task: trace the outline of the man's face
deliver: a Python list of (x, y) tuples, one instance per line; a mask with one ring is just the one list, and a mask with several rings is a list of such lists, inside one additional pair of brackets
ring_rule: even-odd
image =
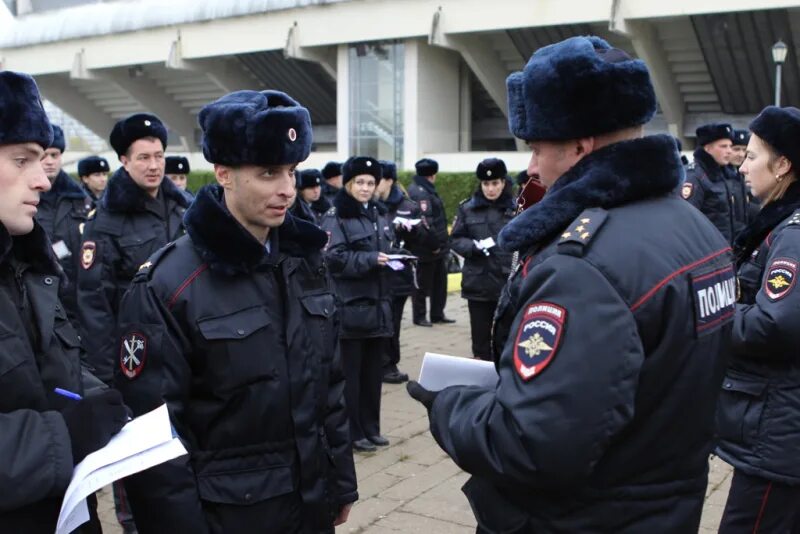
[(62, 167), (62, 153), (60, 149), (51, 147), (44, 151), (44, 154), (42, 158), (42, 166), (51, 184), (54, 182)]
[(731, 160), (732, 150), (732, 142), (728, 139), (720, 139), (704, 146), (704, 150), (709, 154), (710, 154), (716, 163), (721, 166), (729, 164)]
[(217, 181), (223, 186), (226, 206), (234, 217), (259, 240), (265, 239), (270, 229), (279, 227), (284, 221), (288, 209), (294, 202), (296, 196), (294, 175), (297, 164), (288, 164), (265, 167), (257, 166), (245, 166), (234, 168), (215, 165)]
[(307, 203), (311, 203), (316, 201), (320, 199), (321, 193), (321, 186), (317, 185), (313, 187), (304, 188), (300, 190), (300, 194)]
[(185, 191), (187, 187), (187, 174), (168, 174), (167, 176), (173, 183), (177, 187), (181, 190)]
[(338, 189), (342, 187), (343, 183), (342, 175), (339, 175), (329, 178), (326, 179), (326, 182), (331, 186)]
[(159, 188), (164, 175), (165, 163), (164, 148), (160, 140), (156, 138), (144, 138), (136, 141), (130, 146), (126, 155), (121, 156), (120, 160), (123, 166), (136, 184), (150, 195), (155, 197)]
[(555, 182), (581, 159), (583, 154), (569, 148), (574, 144), (569, 141), (533, 141), (529, 143), (532, 152), (531, 159), (527, 171), (528, 176), (538, 177), (544, 186), (549, 189)]
[(733, 145), (730, 159), (730, 163), (736, 167), (740, 167), (744, 161), (746, 155), (747, 149), (747, 145)]
[(94, 195), (99, 197), (103, 192), (107, 184), (108, 174), (107, 172), (95, 172), (97, 173), (92, 173), (87, 176), (80, 177), (81, 179), (92, 192)]
[(51, 184), (43, 169), (42, 160), (44, 151), (38, 144), (32, 143), (0, 145), (0, 222), (12, 236), (24, 235), (32, 231), (40, 194), (47, 191), (51, 188)]

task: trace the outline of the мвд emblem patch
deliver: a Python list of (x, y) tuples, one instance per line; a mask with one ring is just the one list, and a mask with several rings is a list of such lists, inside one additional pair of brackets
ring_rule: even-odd
[(128, 379), (135, 379), (142, 371), (145, 363), (147, 352), (147, 339), (143, 334), (136, 332), (131, 332), (122, 337), (121, 343), (119, 364), (122, 372)]
[(767, 271), (764, 283), (764, 290), (767, 296), (770, 300), (775, 301), (782, 299), (792, 291), (796, 281), (798, 263), (793, 260), (785, 258), (780, 258), (773, 261)]
[(684, 199), (688, 199), (691, 197), (693, 190), (693, 184), (688, 182), (683, 184), (681, 192), (682, 192), (682, 196)]
[(514, 367), (521, 378), (526, 381), (541, 373), (552, 361), (559, 347), (566, 320), (566, 309), (548, 302), (535, 302), (528, 306), (519, 327), (516, 337), (513, 355)]
[(93, 264), (95, 260), (96, 254), (96, 243), (93, 241), (85, 241), (82, 246), (81, 251), (81, 255), (80, 259), (82, 268), (86, 270), (90, 269)]

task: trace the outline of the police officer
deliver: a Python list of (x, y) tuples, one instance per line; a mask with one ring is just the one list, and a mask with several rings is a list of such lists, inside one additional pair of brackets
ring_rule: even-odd
[[(44, 228), (34, 219), (41, 197), (52, 188), (41, 161), (52, 140), (52, 130), (33, 79), (26, 75), (5, 71), (0, 73), (0, 184), (0, 454), (4, 459), (0, 464), (0, 530), (10, 533), (47, 534), (54, 532), (62, 500), (73, 473), (73, 467), (87, 455), (103, 446), (124, 425), (127, 414), (118, 391), (96, 391), (100, 383), (81, 368), (78, 336), (58, 299), (59, 267)], [(78, 532), (102, 532), (92, 505), (90, 522)], [(55, 394), (56, 387), (83, 395), (83, 400), (74, 400)]]
[(79, 160), (77, 168), (78, 173), (84, 192), (88, 195), (92, 202), (92, 208), (96, 207), (96, 203), (102, 195), (107, 185), (109, 171), (110, 167), (106, 159), (98, 156), (90, 156)]
[[(419, 289), (415, 291), (412, 298), (413, 323), (419, 326), (430, 326), (434, 323), (454, 323), (455, 321), (446, 317), (444, 313), (447, 296), (447, 261), (449, 254), (448, 222), (443, 201), (437, 192), (435, 184), (438, 167), (438, 162), (424, 157), (415, 164), (416, 173), (408, 190), (409, 197), (419, 204), (423, 216), (436, 237), (436, 244), (421, 252), (418, 274)], [(430, 321), (426, 319), (427, 311), (426, 297), (430, 297)]]
[(296, 202), (303, 202), (310, 212), (313, 214), (314, 222), (318, 224), (324, 214), (330, 209), (331, 205), (325, 197), (321, 195), (321, 188), (323, 181), (322, 175), (318, 169), (307, 169), (298, 172), (297, 183), (298, 198)]
[(170, 179), (176, 187), (188, 195), (191, 200), (193, 196), (187, 188), (188, 180), (188, 175), (191, 171), (189, 162), (187, 158), (183, 156), (167, 156), (165, 159), (165, 176)]
[(321, 173), (325, 183), (321, 183), (322, 195), (328, 202), (332, 204), (337, 192), (342, 188), (342, 164), (338, 162), (330, 161), (322, 168)]
[[(116, 384), (138, 415), (166, 400), (175, 429), (187, 446), (189, 456), (125, 480), (139, 533), (333, 533), (333, 527), (344, 522), (357, 495), (338, 351), (335, 301), (321, 253), (327, 237), (318, 227), (286, 214), (295, 196), (294, 168), (310, 153), (312, 131), (308, 111), (283, 92), (238, 91), (227, 95), (201, 109), (199, 121), (204, 133), (203, 154), (214, 166), (217, 184), (203, 187), (185, 216), (187, 235), (161, 249), (142, 266), (121, 305)], [(247, 135), (251, 130), (264, 133), (256, 138)]]
[(510, 253), (496, 246), (498, 234), (514, 216), (516, 207), (507, 175), (506, 166), (502, 159), (488, 158), (479, 163), (476, 170), (479, 186), (473, 195), (460, 204), (451, 235), (451, 247), (464, 258), (462, 273), (462, 297), (468, 301), (473, 357), (485, 360), (492, 360), (490, 347), (491, 327), (496, 306), (502, 289), (510, 273), (512, 257)]
[(393, 246), (394, 236), (389, 222), (373, 201), (376, 186), (382, 175), (380, 163), (371, 157), (354, 157), (347, 160), (342, 167), (344, 185), (334, 199), (333, 206), (322, 220), (321, 228), (328, 233), (329, 239), (325, 255), (335, 282), (341, 325), (340, 343), (346, 380), (345, 389), (353, 448), (358, 451), (375, 451), (376, 447), (388, 445), (389, 441), (380, 434), (380, 414), (382, 359), (386, 344), (393, 334), (391, 276), (392, 269), (388, 255), (397, 252)]
[(739, 168), (743, 162), (746, 154), (746, 146), (749, 140), (749, 132), (745, 130), (733, 130), (730, 162), (724, 169), (728, 188), (731, 194), (731, 204), (733, 223), (733, 237), (735, 238), (747, 225), (751, 211), (750, 204), (750, 194)]
[(511, 131), (533, 148), (528, 171), (548, 188), (546, 196), (513, 219), (499, 235), (500, 246), (520, 252), (520, 265), (500, 297), (493, 336), (499, 374), (496, 388), (454, 386), (435, 393), (409, 382), (409, 392), (428, 407), (432, 434), (458, 465), (473, 475), (464, 488), (478, 519), (479, 532), (697, 532), (706, 488), (717, 391), (723, 376), (730, 335), (736, 283), (728, 245), (703, 215), (673, 194), (683, 174), (675, 142), (669, 135), (642, 137), (643, 126), (656, 112), (656, 99), (646, 65), (597, 37), (573, 37), (535, 52), (523, 72), (512, 74), (507, 80)]
[(800, 167), (800, 109), (769, 106), (749, 125), (752, 133), (741, 170), (754, 195), (762, 201), (763, 207), (756, 217), (736, 239), (734, 246), (741, 290), (736, 309), (733, 333), (733, 357), (723, 384), (718, 410), (718, 456), (735, 467), (730, 492), (720, 527), (722, 534), (750, 532), (785, 533), (800, 531), (800, 470), (796, 457), (800, 442), (796, 417), (800, 410), (800, 362), (797, 357), (800, 344), (800, 294), (795, 287), (800, 259), (800, 183), (797, 178)]
[[(391, 222), (394, 230), (394, 246), (398, 249), (408, 250), (411, 255), (416, 255), (433, 245), (435, 238), (422, 217), (420, 207), (409, 198), (397, 183), (397, 168), (394, 162), (381, 160), (382, 177), (376, 189), (376, 202), (385, 211), (387, 220)], [(413, 294), (416, 283), (416, 264), (406, 264), (403, 269), (393, 273), (391, 285), (392, 303), (393, 335), (387, 345), (383, 361), (383, 383), (401, 383), (408, 380), (408, 375), (399, 371), (401, 322), (405, 304), (409, 296)]]
[(65, 142), (63, 130), (59, 126), (53, 125), (53, 143), (45, 152), (41, 163), (51, 185), (51, 189), (41, 195), (36, 217), (37, 221), (44, 229), (50, 239), (54, 253), (64, 271), (65, 277), (59, 281), (59, 297), (70, 319), (74, 324), (77, 319), (76, 286), (79, 252), (81, 244), (81, 230), (91, 209), (91, 200), (76, 181), (62, 170), (62, 155), (65, 148)]
[(751, 136), (749, 130), (741, 130), (735, 129), (731, 160), (729, 172), (735, 173), (738, 178), (743, 185), (745, 193), (746, 214), (745, 225), (750, 223), (757, 215), (760, 208), (760, 201), (754, 196), (745, 182), (744, 177), (739, 170), (745, 159), (747, 147)]
[(141, 264), (159, 248), (183, 234), (182, 216), (189, 202), (182, 192), (169, 180), (164, 180), (164, 152), (167, 142), (167, 132), (162, 122), (154, 115), (143, 113), (130, 116), (117, 122), (111, 133), (110, 142), (123, 164), (112, 176), (94, 214), (86, 224), (81, 249), (78, 255), (80, 266), (78, 270), (78, 300), (79, 314), (89, 361), (99, 378), (108, 383), (112, 381), (116, 343), (114, 328), (120, 300)]
[(729, 124), (711, 123), (696, 128), (697, 147), (693, 155), (695, 160), (686, 168), (686, 179), (681, 188), (682, 197), (704, 213), (725, 238), (731, 243), (741, 225), (737, 217), (737, 212), (741, 218), (740, 204), (743, 208), (743, 185), (732, 187), (734, 181), (729, 179), (726, 169), (731, 161), (733, 130)]

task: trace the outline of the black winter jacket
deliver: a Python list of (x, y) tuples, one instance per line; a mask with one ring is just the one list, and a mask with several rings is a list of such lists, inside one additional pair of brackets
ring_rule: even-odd
[[(343, 394), (344, 385), (337, 345), (336, 305), (321, 253), (326, 235), (312, 224), (288, 216), (282, 227), (271, 232), (268, 251), (231, 216), (224, 205), (222, 187), (214, 185), (201, 188), (185, 219), (188, 234), (157, 252), (137, 275), (120, 308), (116, 384), (136, 414), (144, 413), (166, 400), (175, 429), (188, 448), (190, 456), (150, 470), (125, 481), (139, 533), (146, 534), (261, 532), (280, 519), (267, 514), (271, 499), (294, 492), (303, 500), (303, 532), (329, 531), (340, 506), (357, 500), (356, 483)], [(127, 357), (132, 346), (137, 360)]]
[(497, 241), (499, 232), (512, 220), (516, 211), (516, 205), (509, 192), (505, 192), (494, 202), (487, 200), (479, 186), (473, 196), (460, 204), (451, 235), (451, 248), (465, 259), (462, 271), (462, 297), (466, 299), (486, 302), (497, 301), (510, 273), (513, 254), (497, 246), (490, 248), (487, 255), (476, 247), (474, 241), (479, 241), (490, 237)]
[(797, 452), (800, 448), (800, 429), (796, 420), (800, 412), (800, 293), (796, 287), (800, 257), (800, 183), (794, 182), (783, 198), (765, 206), (734, 244), (739, 269), (740, 297), (736, 307), (733, 335), (733, 357), (722, 387), (718, 410), (718, 440), (717, 455), (746, 474), (793, 486), (800, 486), (800, 466), (797, 461)]
[(450, 387), (439, 393), (430, 411), (432, 433), (439, 443), (472, 478), (464, 488), (481, 526), (488, 532), (648, 532), (697, 533), (706, 487), (717, 393), (724, 371), (734, 305), (735, 279), (729, 247), (703, 215), (672, 193), (682, 180), (682, 167), (671, 136), (661, 135), (612, 144), (588, 155), (559, 179), (540, 202), (517, 216), (500, 234), (500, 245), (520, 252), (521, 264), (504, 290), (498, 305), (494, 335), (499, 381), (496, 388)]
[(87, 389), (101, 385), (81, 367), (79, 338), (58, 298), (60, 268), (43, 228), (37, 223), (30, 234), (11, 238), (4, 226), (0, 225), (0, 454), (4, 459), (0, 464), (0, 533), (50, 534), (54, 532), (63, 496), (72, 476), (73, 460), (68, 429), (59, 411), (71, 401), (54, 393), (57, 386), (83, 395), (85, 383)]
[(443, 201), (436, 191), (436, 187), (426, 177), (414, 176), (412, 184), (408, 188), (409, 197), (418, 204), (425, 219), (435, 238), (435, 244), (419, 252), (420, 261), (431, 261), (448, 256), (449, 250), (448, 221)]
[(729, 177), (725, 167), (718, 165), (711, 155), (706, 152), (703, 148), (699, 146), (694, 153), (694, 160), (686, 169), (686, 179), (681, 189), (682, 196), (707, 217), (729, 243), (732, 243), (738, 229), (742, 228), (744, 220), (737, 220), (737, 213), (742, 213), (746, 218), (746, 210), (741, 210), (738, 204), (743, 204), (745, 200), (736, 198), (744, 194), (744, 185), (741, 181), (737, 184)]
[(745, 183), (743, 175), (739, 173), (738, 169), (732, 165), (728, 165), (723, 167), (731, 196), (731, 204), (733, 223), (732, 231), (734, 239), (745, 229), (751, 218), (752, 209), (750, 205), (751, 203), (751, 196)]
[(40, 202), (36, 219), (48, 235), (66, 276), (59, 288), (59, 297), (71, 321), (77, 325), (77, 274), (80, 263), (81, 234), (92, 207), (92, 202), (79, 184), (63, 171), (61, 171), (49, 191), (40, 195)]
[(394, 334), (391, 310), (391, 269), (377, 265), (378, 252), (389, 254), (400, 252), (393, 248), (394, 235), (389, 222), (373, 202), (369, 202), (366, 208), (343, 189), (334, 198), (333, 206), (322, 220), (321, 227), (328, 235), (328, 243), (325, 250), (325, 257), (333, 276), (341, 319), (341, 339), (357, 339), (381, 337), (390, 337)]
[(169, 242), (184, 234), (182, 218), (189, 203), (185, 195), (168, 178), (162, 180), (157, 199), (153, 199), (133, 181), (124, 168), (120, 168), (109, 180), (107, 187), (95, 213), (86, 224), (79, 259), (77, 298), (79, 318), (89, 362), (98, 377), (107, 383), (112, 380), (116, 345), (114, 330), (119, 303), (137, 271), (150, 255)]

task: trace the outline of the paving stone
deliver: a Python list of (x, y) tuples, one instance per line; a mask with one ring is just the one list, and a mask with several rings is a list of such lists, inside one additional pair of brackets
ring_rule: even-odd
[(403, 504), (401, 502), (374, 497), (356, 503), (351, 512), (347, 523), (336, 528), (336, 534), (349, 533), (366, 532), (365, 527), (377, 522), (386, 517), (393, 511)]
[(419, 515), (465, 526), (475, 528), (476, 522), (468, 502), (461, 488), (470, 476), (465, 473), (461, 472), (452, 477), (411, 501), (402, 507), (400, 511), (413, 513)]
[(375, 496), (381, 492), (393, 486), (402, 480), (402, 478), (391, 474), (384, 470), (358, 481), (358, 490), (360, 499), (364, 500)]
[[(473, 534), (475, 531), (475, 527), (469, 527), (419, 515), (401, 512), (396, 512), (377, 522), (375, 526), (398, 530), (405, 533), (444, 534), (464, 534), (468, 533)], [(365, 529), (364, 533), (371, 532), (369, 529)]]
[(402, 481), (383, 492), (378, 495), (382, 498), (403, 501), (408, 501), (423, 493), (439, 484), (443, 480), (450, 478), (459, 472), (459, 469), (449, 458), (426, 468), (419, 473)]

